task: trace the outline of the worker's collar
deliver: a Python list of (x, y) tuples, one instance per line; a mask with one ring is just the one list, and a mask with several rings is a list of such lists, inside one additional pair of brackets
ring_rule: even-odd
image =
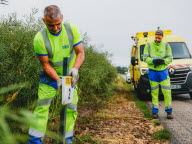
[(154, 42), (156, 45), (161, 45), (162, 44), (162, 40), (160, 43), (156, 43), (155, 39)]
[(61, 34), (62, 29), (56, 34), (50, 32), (51, 34), (55, 36), (59, 36), (60, 32)]

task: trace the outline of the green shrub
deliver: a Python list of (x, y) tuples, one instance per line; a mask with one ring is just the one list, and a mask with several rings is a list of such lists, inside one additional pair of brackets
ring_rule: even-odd
[[(28, 137), (27, 135), (22, 133), (22, 132), (27, 130), (28, 128), (29, 121), (31, 120), (32, 116), (32, 115), (29, 111), (23, 110), (18, 111), (17, 114), (10, 110), (9, 108), (5, 107), (0, 107), (0, 112), (1, 110), (0, 117), (0, 142), (4, 144), (18, 144), (26, 142)], [(14, 132), (14, 136), (13, 134)]]
[[(35, 35), (40, 29), (43, 25), (39, 21), (34, 19), (32, 15), (25, 20), (18, 20), (15, 13), (5, 18), (0, 18), (0, 69), (0, 88), (0, 105), (3, 107), (0, 107), (1, 114), (0, 115), (0, 141), (4, 143), (24, 143), (28, 138), (26, 135), (29, 124), (30, 116), (30, 112), (25, 110), (21, 110), (21, 108), (34, 109), (34, 104), (37, 98), (37, 90), (39, 82), (39, 75), (41, 71), (41, 66), (34, 52), (33, 47), (33, 39)], [(82, 107), (85, 104), (89, 104), (93, 109), (102, 105), (104, 101), (108, 99), (110, 95), (113, 91), (113, 83), (116, 76), (116, 71), (108, 59), (110, 55), (105, 52), (98, 52), (93, 46), (89, 46), (87, 41), (88, 37), (84, 34), (83, 39), (85, 47), (85, 52), (86, 58), (84, 64), (80, 70), (79, 91), (80, 103)], [(51, 106), (51, 115), (58, 114), (55, 109), (59, 110), (60, 101), (59, 103), (57, 98)], [(83, 138), (83, 141), (92, 141), (90, 136)], [(54, 134), (48, 134), (55, 137), (52, 138), (57, 139), (57, 136)], [(10, 107), (10, 109), (6, 108), (5, 105)], [(82, 141), (81, 137), (78, 141)]]
[(152, 137), (156, 139), (163, 140), (169, 140), (171, 137), (171, 135), (169, 131), (165, 129), (161, 130), (160, 130), (152, 134)]
[[(1, 71), (0, 69), (1, 80), (0, 87), (5, 87), (14, 84), (23, 83), (27, 82), (32, 84), (31, 85), (30, 87), (20, 89), (16, 98), (12, 104), (13, 105), (21, 107), (26, 106), (32, 103), (37, 96), (37, 89), (40, 69), (40, 65), (33, 51), (33, 38), (36, 33), (40, 28), (39, 27), (35, 22), (33, 18), (32, 17), (30, 21), (26, 21), (18, 20), (15, 13), (6, 18), (2, 18), (0, 22), (0, 63)], [(4, 95), (10, 96), (14, 95), (15, 91), (9, 91), (9, 92)]]
[(158, 126), (162, 124), (161, 123), (160, 121), (154, 121), (153, 124), (154, 122), (154, 126)]
[[(41, 22), (33, 17), (33, 14), (26, 18), (26, 20), (18, 20), (16, 14), (12, 14), (6, 18), (1, 18), (0, 21), (0, 68), (1, 66), (0, 75), (1, 75), (0, 80), (0, 87), (6, 87), (10, 85), (24, 83), (28, 82), (31, 86), (21, 88), (18, 90), (11, 90), (3, 95), (7, 97), (4, 103), (11, 99), (10, 103), (12, 107), (27, 107), (27, 108), (31, 107), (37, 98), (37, 90), (39, 82), (39, 77), (41, 70), (41, 66), (34, 52), (33, 45), (33, 39), (36, 33), (43, 27)], [(116, 76), (116, 70), (108, 59), (111, 56), (106, 52), (98, 52), (94, 46), (89, 45), (88, 37), (84, 34), (83, 40), (85, 47), (85, 54), (86, 56), (85, 61), (80, 71), (79, 90), (80, 100), (80, 104), (89, 103), (93, 107), (100, 105), (103, 101), (108, 99), (110, 94), (113, 92), (113, 88), (112, 84)]]
[(93, 47), (91, 46), (87, 48), (85, 46), (85, 52), (86, 58), (84, 63), (81, 69), (80, 70), (80, 79), (79, 83), (80, 93), (80, 103), (81, 105), (85, 103), (90, 104), (88, 105), (96, 108), (99, 106), (101, 106), (104, 101), (107, 100), (112, 93), (114, 88), (113, 83), (117, 75), (116, 69), (111, 65), (108, 59), (109, 55), (106, 51), (106, 53), (100, 53)]

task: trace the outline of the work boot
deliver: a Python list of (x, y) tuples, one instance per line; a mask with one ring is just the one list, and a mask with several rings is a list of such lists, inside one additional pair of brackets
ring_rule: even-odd
[(167, 119), (173, 119), (174, 118), (172, 112), (167, 112)]
[(68, 144), (72, 144), (73, 140), (73, 136), (71, 137), (69, 137), (65, 139), (65, 143)]
[(158, 113), (153, 113), (152, 115), (153, 119), (158, 119)]
[(30, 136), (28, 143), (29, 144), (42, 144), (42, 141), (40, 137)]

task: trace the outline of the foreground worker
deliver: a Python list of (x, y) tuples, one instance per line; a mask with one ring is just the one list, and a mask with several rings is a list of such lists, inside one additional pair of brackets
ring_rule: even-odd
[(148, 43), (145, 45), (143, 58), (144, 60), (148, 65), (149, 69), (148, 74), (151, 88), (152, 102), (153, 105), (152, 110), (153, 118), (156, 119), (158, 118), (158, 114), (159, 108), (158, 109), (159, 101), (158, 103), (159, 93), (159, 84), (161, 87), (161, 89), (164, 96), (165, 110), (167, 113), (167, 118), (169, 119), (173, 119), (172, 110), (171, 103), (172, 105), (172, 100), (170, 84), (170, 78), (168, 72), (168, 63), (169, 65), (172, 61), (173, 60), (171, 48), (168, 43), (162, 41), (163, 37), (163, 31), (159, 30), (157, 30), (155, 34), (155, 41)]
[(36, 109), (34, 111), (34, 117), (35, 127), (34, 125), (30, 127), (29, 132), (30, 138), (28, 144), (36, 143), (37, 144), (41, 144), (46, 131), (47, 123), (48, 119), (49, 107), (53, 98), (55, 97), (57, 90), (61, 88), (62, 83), (61, 79), (63, 70), (63, 57), (69, 57), (69, 73), (72, 77), (72, 84), (75, 88), (74, 94), (74, 98), (72, 103), (67, 105), (66, 124), (66, 134), (65, 132), (66, 139), (66, 143), (72, 143), (73, 137), (73, 130), (75, 122), (77, 115), (77, 104), (78, 100), (77, 91), (76, 85), (79, 77), (78, 70), (82, 64), (84, 60), (84, 53), (82, 41), (80, 34), (76, 26), (70, 24), (62, 23), (63, 17), (58, 7), (54, 5), (49, 5), (51, 6), (46, 7), (44, 11), (44, 17), (42, 19), (46, 26), (40, 31), (36, 35), (34, 39), (34, 49), (37, 56), (41, 63), (43, 70), (41, 75), (40, 82), (38, 90), (38, 101)]

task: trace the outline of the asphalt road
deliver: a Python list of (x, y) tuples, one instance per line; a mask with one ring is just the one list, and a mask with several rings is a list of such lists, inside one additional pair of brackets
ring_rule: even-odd
[[(173, 110), (174, 119), (170, 120), (166, 119), (166, 114), (164, 110), (164, 105), (163, 98), (160, 99), (159, 106), (159, 119), (165, 128), (169, 130), (171, 132), (172, 136), (171, 140), (171, 144), (192, 144), (192, 100), (188, 94), (184, 94), (186, 95), (174, 95), (172, 104)], [(146, 101), (146, 103), (150, 109), (152, 105), (151, 101)], [(122, 76), (125, 80), (125, 75), (121, 75)]]

